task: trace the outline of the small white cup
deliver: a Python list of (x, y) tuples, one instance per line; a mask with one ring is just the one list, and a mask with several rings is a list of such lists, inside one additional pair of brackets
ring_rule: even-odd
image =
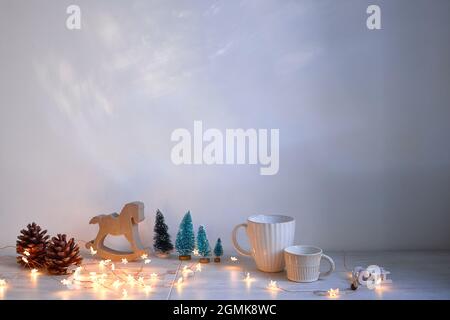
[[(289, 280), (297, 282), (312, 282), (318, 280), (319, 278), (325, 277), (332, 273), (335, 269), (335, 263), (331, 258), (323, 253), (322, 249), (312, 246), (294, 245), (296, 246), (291, 246), (284, 249), (284, 256), (286, 265), (287, 277)], [(320, 272), (320, 265), (322, 257), (328, 261), (330, 265), (330, 269), (326, 272)]]

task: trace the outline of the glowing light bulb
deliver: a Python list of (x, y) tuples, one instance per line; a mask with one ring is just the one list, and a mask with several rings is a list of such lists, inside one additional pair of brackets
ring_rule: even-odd
[(73, 275), (74, 280), (80, 280), (80, 274), (82, 270), (82, 267), (80, 266), (76, 268), (74, 272), (74, 277)]
[(235, 257), (233, 256), (232, 256), (230, 258), (232, 262), (235, 262), (239, 260)]
[(120, 288), (123, 284), (123, 282), (119, 280), (115, 280), (112, 285), (115, 289), (116, 289)]
[(182, 271), (183, 277), (187, 277), (193, 274), (193, 271), (186, 266), (184, 266)]
[(149, 259), (145, 259), (144, 262), (144, 264), (148, 264), (152, 261)]
[(328, 296), (331, 298), (337, 298), (339, 295), (339, 288), (335, 289), (332, 289), (331, 287), (331, 289), (326, 292), (328, 292)]
[(21, 257), (22, 261), (26, 263), (27, 265), (28, 263), (28, 259), (25, 257)]
[(126, 289), (123, 289), (122, 293), (122, 297), (125, 298), (129, 297), (128, 296), (128, 293)]
[(125, 265), (128, 264), (128, 260), (125, 258), (124, 258), (121, 260), (123, 265), (124, 263)]
[(111, 265), (111, 270), (114, 271), (115, 271), (115, 265), (113, 262)]
[(268, 288), (271, 290), (276, 290), (278, 289), (277, 282), (272, 280), (271, 279), (268, 285)]
[(97, 254), (97, 250), (94, 250), (93, 247), (90, 247), (90, 254), (93, 255)]
[(197, 272), (201, 272), (202, 271), (202, 267), (200, 263), (199, 262), (196, 266), (196, 270)]
[(70, 286), (72, 283), (73, 282), (67, 279), (63, 279), (62, 281), (61, 279), (61, 282), (63, 285)]
[(142, 284), (144, 283), (144, 277), (139, 277), (138, 280), (139, 283)]
[(109, 260), (102, 260), (99, 262), (99, 266), (102, 267), (109, 265), (109, 263), (112, 261), (108, 259)]
[(34, 268), (30, 270), (30, 275), (33, 282), (37, 281), (38, 274), (38, 270)]
[(198, 249), (194, 249), (193, 252), (194, 255), (197, 256), (199, 255), (199, 250)]
[(30, 256), (30, 254), (28, 250), (29, 249), (25, 249), (23, 253), (25, 256)]
[(131, 275), (127, 275), (127, 283), (131, 285), (134, 285), (135, 281), (134, 277)]
[(144, 292), (147, 294), (151, 292), (152, 288), (150, 285), (145, 285), (143, 288)]
[(244, 280), (248, 282), (250, 282), (252, 280), (249, 272), (246, 272), (246, 274)]
[(147, 259), (148, 258), (148, 254), (142, 254), (141, 257), (143, 260)]
[(158, 278), (158, 274), (157, 273), (153, 273), (150, 275), (152, 280), (156, 280)]

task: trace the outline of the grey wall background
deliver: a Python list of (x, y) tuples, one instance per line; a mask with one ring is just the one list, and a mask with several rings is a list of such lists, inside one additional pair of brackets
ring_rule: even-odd
[[(117, 211), (126, 202), (140, 199), (145, 202), (147, 219), (141, 226), (144, 241), (150, 245), (155, 209), (164, 211), (173, 235), (184, 212), (191, 209), (195, 225), (206, 224), (210, 238), (222, 236), (228, 249), (231, 228), (253, 213), (282, 213), (297, 217), (297, 242), (320, 245), (327, 249), (450, 249), (450, 147), (450, 43), (449, 1), (171, 1), (36, 1), (0, 0), (0, 244), (13, 244), (18, 231), (32, 220), (47, 227), (51, 233), (65, 232), (79, 239), (91, 240), (97, 229), (87, 223), (92, 215)], [(280, 172), (274, 176), (260, 176), (258, 166), (174, 166), (170, 160), (170, 134), (176, 127), (192, 128), (194, 120), (202, 120), (206, 128), (280, 128)], [(65, 28), (66, 7), (74, 2), (82, 9), (82, 30), (70, 31)], [(382, 11), (382, 31), (369, 31), (365, 25), (368, 4), (380, 4)]]

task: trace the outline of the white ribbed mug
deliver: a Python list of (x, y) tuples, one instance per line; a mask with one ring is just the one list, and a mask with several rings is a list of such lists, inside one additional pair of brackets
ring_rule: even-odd
[[(258, 269), (264, 272), (279, 272), (284, 270), (284, 266), (283, 249), (293, 244), (295, 231), (295, 219), (289, 216), (277, 215), (255, 215), (249, 217), (246, 223), (237, 225), (233, 230), (232, 235), (233, 244), (235, 248), (241, 255), (252, 256), (256, 263)], [(250, 251), (244, 250), (238, 243), (236, 238), (237, 232), (240, 227), (246, 228), (247, 234), (251, 247)]]
[[(284, 249), (284, 254), (288, 279), (297, 282), (312, 282), (317, 280), (320, 278), (325, 277), (332, 273), (335, 269), (335, 263), (331, 258), (323, 253), (322, 249), (312, 246), (305, 246), (298, 245), (294, 246), (291, 246)], [(330, 269), (326, 272), (320, 272), (320, 264), (323, 257), (330, 263)]]

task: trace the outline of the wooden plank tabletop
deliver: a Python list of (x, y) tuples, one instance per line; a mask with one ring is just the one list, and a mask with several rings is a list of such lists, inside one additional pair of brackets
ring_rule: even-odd
[[(6, 279), (6, 286), (0, 288), (0, 299), (202, 299), (331, 299), (323, 293), (332, 288), (339, 288), (342, 294), (337, 299), (450, 299), (450, 251), (442, 251), (343, 252), (334, 252), (328, 253), (336, 262), (336, 271), (328, 277), (313, 283), (305, 284), (295, 283), (287, 280), (284, 272), (271, 274), (259, 272), (250, 258), (236, 256), (239, 260), (235, 262), (230, 260), (231, 252), (222, 257), (222, 263), (201, 264), (201, 271), (197, 270), (198, 257), (189, 262), (180, 262), (175, 255), (165, 260), (151, 256), (151, 263), (135, 262), (126, 264), (116, 263), (113, 275), (110, 266), (100, 267), (99, 260), (89, 256), (85, 258), (82, 276), (84, 282), (67, 287), (60, 282), (68, 276), (50, 276), (43, 273), (33, 276), (29, 270), (24, 270), (16, 264), (13, 252), (0, 251), (0, 279)], [(389, 277), (393, 282), (374, 290), (362, 287), (355, 291), (343, 291), (349, 287), (350, 270), (356, 266), (366, 267), (373, 264), (381, 266), (390, 272)], [(104, 284), (92, 286), (91, 277), (101, 278), (101, 273), (106, 273)], [(270, 290), (267, 286), (271, 280), (276, 281), (278, 289)], [(123, 284), (116, 289), (113, 285), (113, 281), (120, 280)], [(250, 274), (250, 281), (245, 280), (246, 273)], [(177, 282), (183, 277), (182, 284)]]

